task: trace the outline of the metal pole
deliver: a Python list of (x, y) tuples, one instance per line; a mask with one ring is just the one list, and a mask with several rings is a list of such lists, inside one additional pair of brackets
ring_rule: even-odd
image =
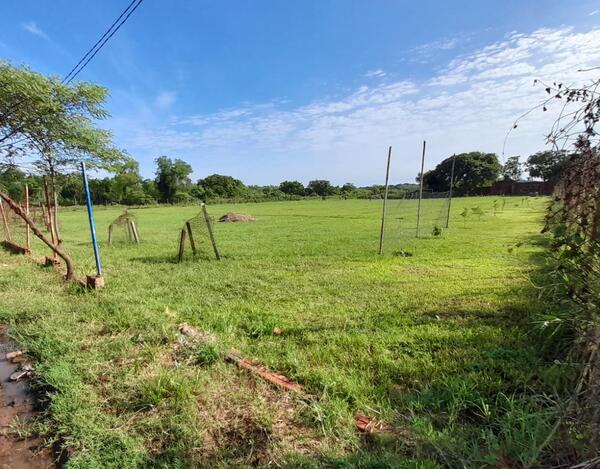
[(94, 253), (97, 272), (98, 277), (102, 277), (102, 270), (96, 234), (94, 219), (92, 202), (89, 188), (87, 175), (85, 166), (85, 162), (81, 162), (81, 166), (84, 189), (86, 194), (87, 209), (92, 241)]
[(420, 220), (421, 208), (421, 204), (423, 191), (424, 179), (424, 163), (426, 148), (426, 140), (423, 141), (422, 158), (420, 176), (420, 184), (418, 204), (417, 212), (416, 235), (417, 239), (419, 236)]
[(449, 228), (449, 224), (451, 208), (452, 197), (453, 191), (454, 175), (455, 169), (456, 155), (455, 152), (452, 159), (451, 174), (449, 192), (449, 197), (447, 211), (446, 228)]
[(388, 194), (388, 185), (390, 164), (392, 147), (389, 145), (388, 151), (386, 172), (384, 197), (382, 217), (380, 234), (379, 247), (379, 255), (383, 255), (383, 247), (385, 224), (386, 214)]

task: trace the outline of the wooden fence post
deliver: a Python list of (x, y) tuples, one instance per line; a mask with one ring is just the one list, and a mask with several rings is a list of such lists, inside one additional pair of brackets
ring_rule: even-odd
[(186, 230), (182, 229), (180, 233), (179, 246), (178, 258), (178, 262), (182, 262), (184, 254), (185, 243), (186, 235)]
[(5, 235), (5, 236), (8, 241), (12, 241), (12, 238), (8, 222), (6, 212), (1, 199), (0, 202), (0, 210), (2, 218)]
[(424, 165), (426, 146), (426, 140), (423, 141), (422, 158), (421, 164), (420, 181), (419, 195), (417, 211), (416, 235), (417, 239), (419, 237), (420, 227), (421, 204), (423, 192), (424, 178)]
[(215, 255), (217, 260), (220, 260), (220, 254), (218, 250), (212, 229), (212, 226), (211, 221), (206, 209), (206, 206), (203, 202), (201, 205), (204, 216), (207, 226), (209, 234), (210, 239), (214, 250)]
[(392, 148), (393, 147), (389, 146), (388, 151), (386, 172), (384, 197), (382, 217), (380, 234), (379, 247), (379, 255), (383, 255), (383, 247), (385, 226), (386, 212), (387, 207), (388, 191), (389, 187), (388, 186), (389, 174), (391, 155)]

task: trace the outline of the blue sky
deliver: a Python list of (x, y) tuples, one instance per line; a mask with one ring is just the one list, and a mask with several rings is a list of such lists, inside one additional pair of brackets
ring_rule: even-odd
[[(340, 184), (349, 181), (362, 185), (382, 182), (387, 145), (393, 145), (392, 182), (412, 181), (418, 169), (421, 141), (428, 140), (427, 168), (454, 152), (480, 150), (501, 153), (506, 132), (516, 117), (543, 99), (543, 89), (531, 86), (534, 79), (582, 82), (594, 74), (576, 70), (600, 65), (600, 1), (466, 1), (302, 0), (171, 1), (145, 0), (128, 22), (78, 77), (110, 88), (108, 107), (112, 117), (102, 124), (114, 132), (116, 143), (140, 161), (143, 176), (153, 176), (153, 159), (163, 154), (191, 162), (196, 179), (215, 172), (232, 175), (250, 184), (275, 184), (285, 179), (326, 178)], [(0, 58), (46, 73), (65, 75), (130, 1), (12, 1), (4, 5), (0, 25)], [(544, 136), (551, 123), (551, 114), (534, 113), (511, 134), (506, 147), (506, 155), (527, 155), (544, 146)]]

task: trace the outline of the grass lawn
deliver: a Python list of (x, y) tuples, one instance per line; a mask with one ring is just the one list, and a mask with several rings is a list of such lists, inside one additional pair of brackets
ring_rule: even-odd
[[(536, 322), (546, 309), (529, 277), (538, 270), (543, 249), (538, 243), (546, 198), (510, 198), (495, 216), (490, 197), (454, 199), (452, 227), (442, 237), (391, 239), (412, 257), (377, 256), (381, 200), (317, 200), (208, 207), (215, 218), (230, 210), (256, 215), (255, 223), (216, 224), (215, 230), (223, 261), (195, 260), (175, 264), (178, 237), (183, 221), (199, 213), (199, 207), (160, 207), (135, 210), (142, 242), (139, 246), (107, 243), (107, 227), (122, 209), (97, 207), (96, 220), (107, 287), (91, 293), (62, 283), (55, 270), (40, 267), (27, 258), (0, 252), (0, 318), (36, 361), (44, 391), (50, 396), (47, 414), (36, 425), (72, 450), (71, 467), (173, 467), (261, 465), (435, 467), (467, 465), (531, 464), (552, 423), (551, 409), (539, 395), (552, 393), (565, 376), (556, 370), (538, 341)], [(221, 359), (232, 348), (303, 384), (318, 399), (308, 402), (273, 388)], [(85, 211), (64, 209), (61, 219), (65, 249), (73, 256), (79, 274), (93, 273), (94, 265)], [(378, 419), (393, 429), (392, 435), (366, 438), (358, 433), (353, 420), (357, 413)], [(177, 325), (184, 321), (202, 331), (212, 340), (192, 344), (180, 336)], [(482, 217), (471, 216), (463, 223), (461, 210), (478, 206), (486, 212)]]

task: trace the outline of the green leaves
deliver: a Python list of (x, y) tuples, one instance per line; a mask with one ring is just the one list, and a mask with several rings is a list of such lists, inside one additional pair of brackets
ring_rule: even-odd
[(72, 168), (80, 162), (85, 161), (88, 167), (113, 171), (117, 166), (128, 158), (125, 153), (114, 146), (111, 132), (96, 127), (96, 120), (104, 119), (110, 116), (103, 106), (108, 93), (106, 88), (86, 82), (80, 82), (69, 85), (63, 85), (58, 78), (45, 76), (24, 67), (14, 67), (4, 62), (0, 62), (0, 161), (8, 162), (17, 157), (36, 155), (35, 163), (42, 171), (51, 174)]

